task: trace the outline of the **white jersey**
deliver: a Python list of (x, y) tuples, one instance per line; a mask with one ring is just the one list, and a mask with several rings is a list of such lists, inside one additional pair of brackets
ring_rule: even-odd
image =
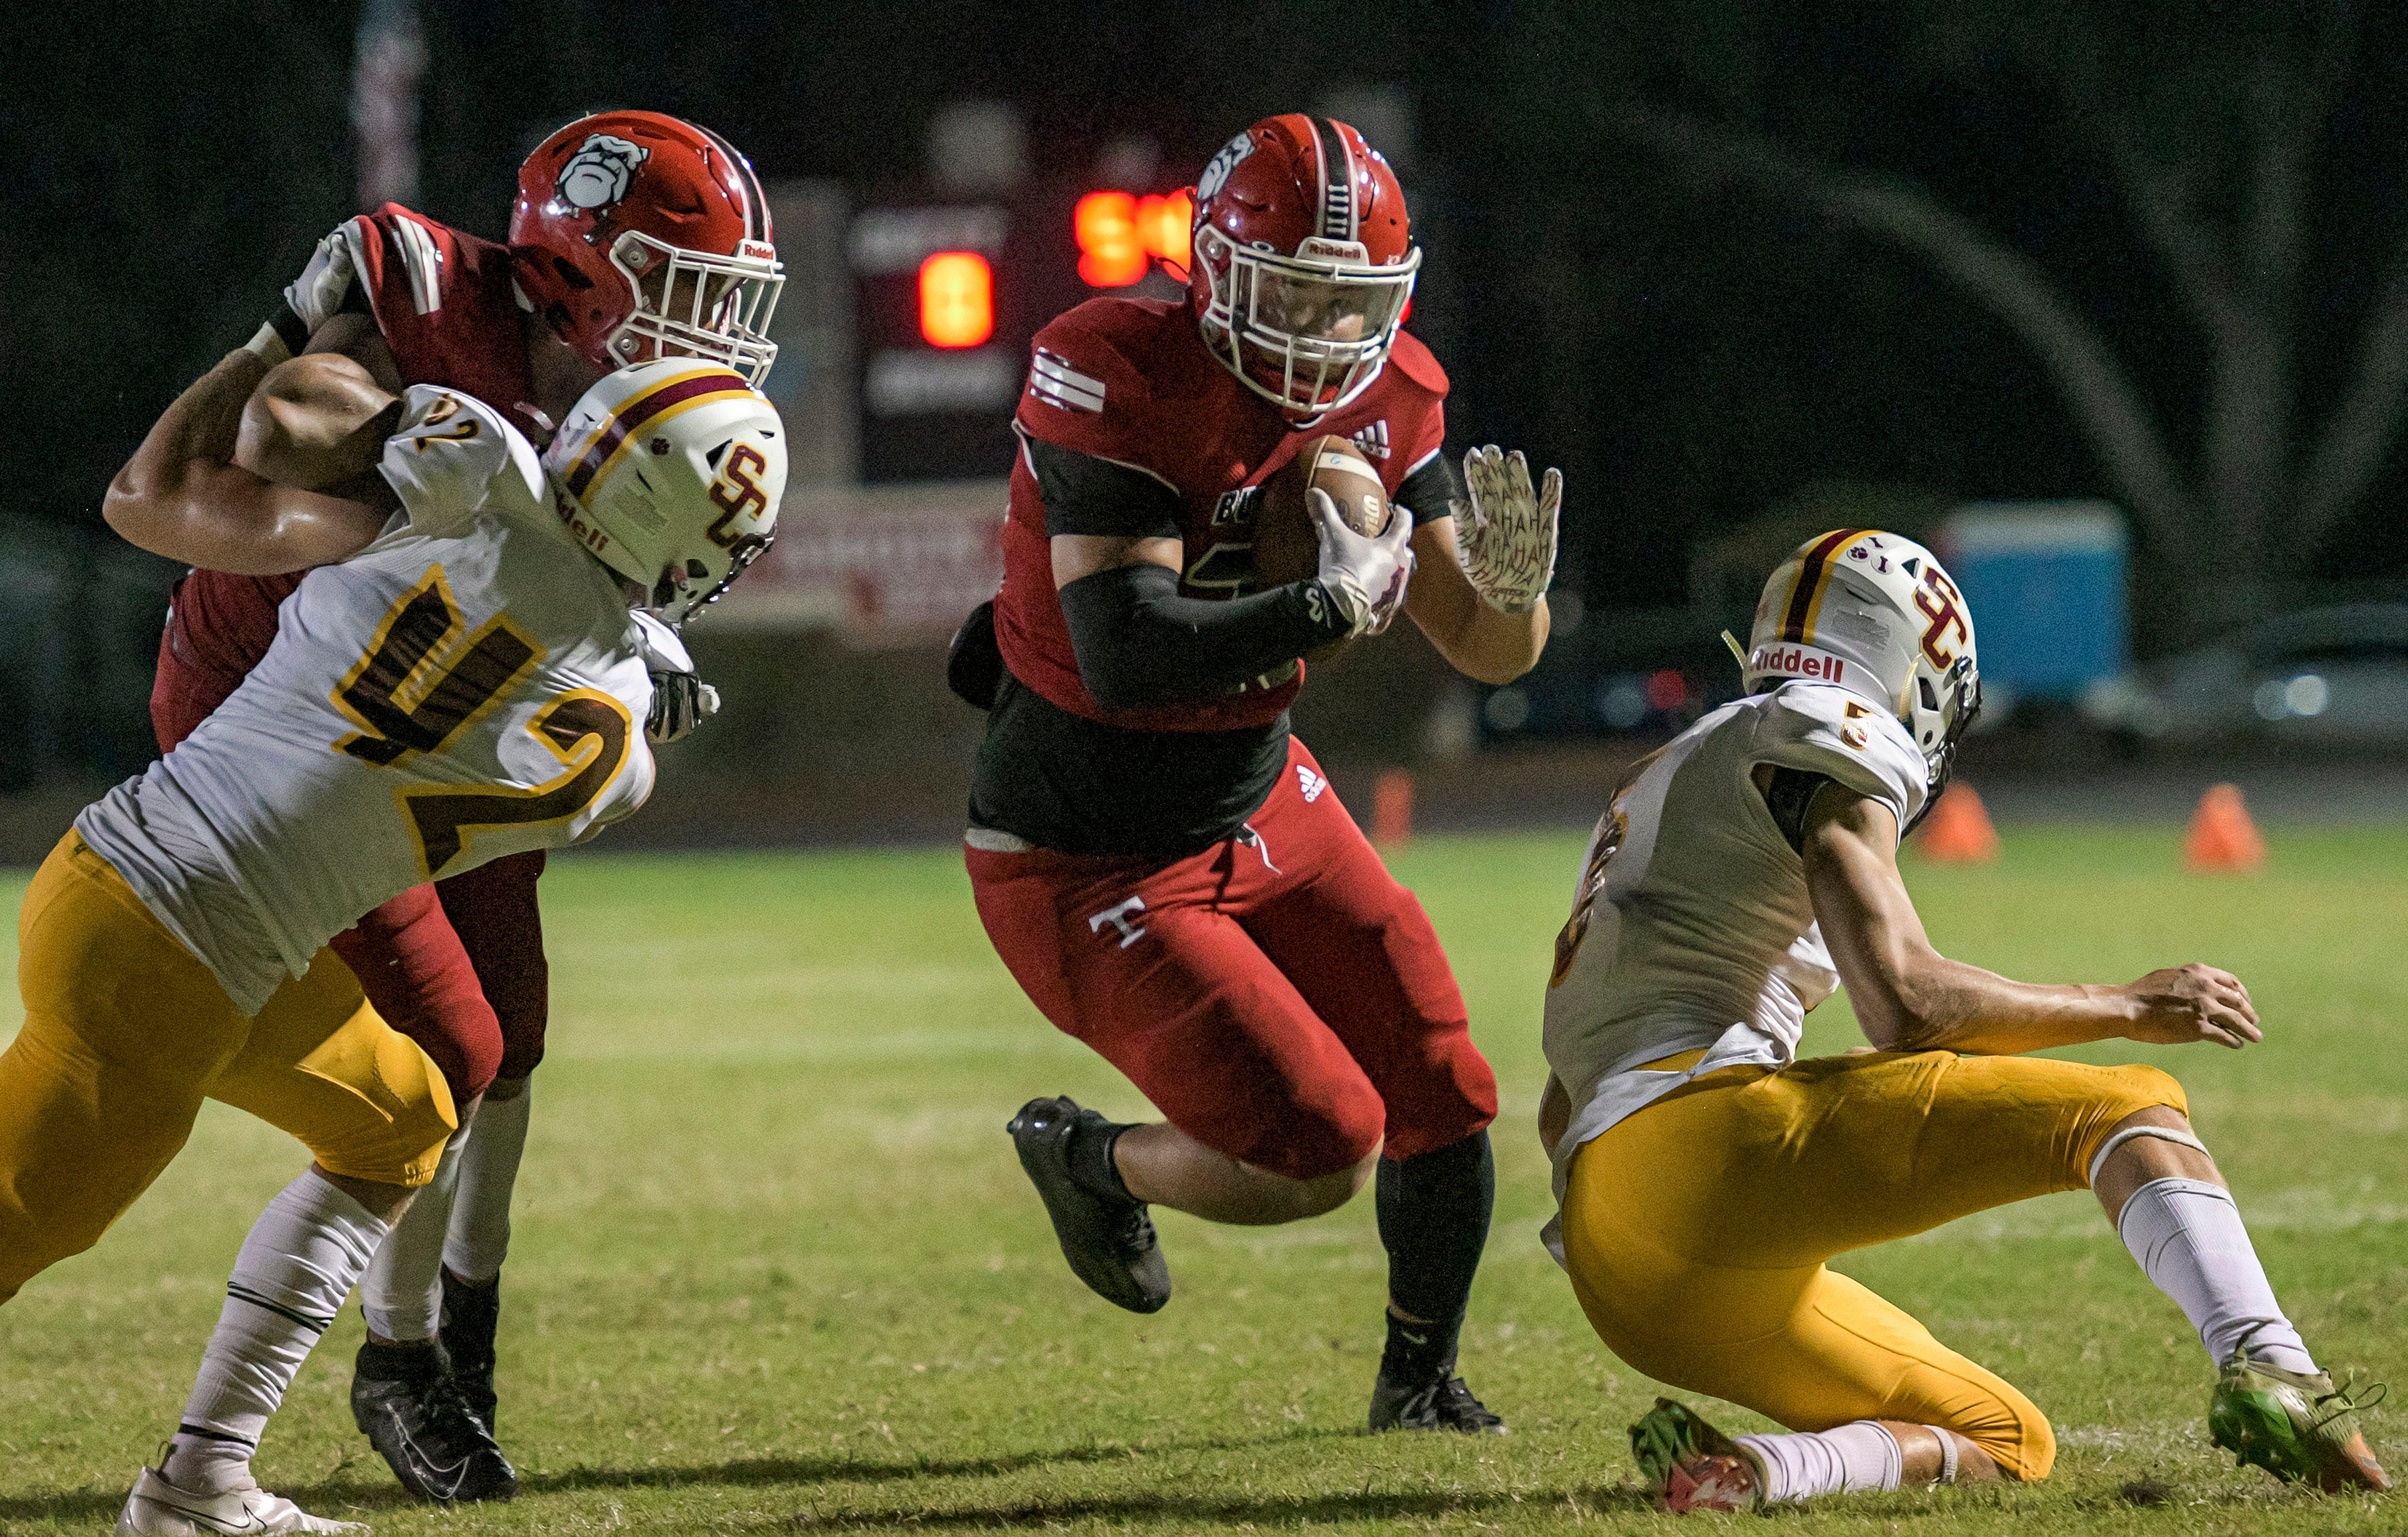
[[(1839, 981), (1816, 924), (1800, 857), (1783, 836), (1752, 776), (1759, 763), (1819, 773), (1889, 808), (1903, 828), (1923, 805), (1928, 766), (1902, 726), (1885, 711), (1836, 685), (1796, 681), (1716, 710), (1641, 765), (1618, 792), (1588, 845), (1570, 919), (1560, 935), (1544, 1012), (1544, 1048), (1554, 1075), (1570, 1096), (1571, 1124), (1555, 1152), (1558, 1198), (1576, 1149), (1691, 1077), (1739, 1062), (1784, 1067), (1794, 1059), (1805, 1014), (1833, 992)], [(1679, 1070), (1649, 1070), (1646, 1065), (1702, 1048), (1704, 1056)]]
[(423, 384), (408, 391), (401, 432), (388, 442), (380, 467), (407, 512), (351, 560), (311, 571), (281, 607), (276, 641), (236, 691), (171, 754), (85, 811), (76, 826), (177, 938), (208, 967), (244, 1013), (256, 1013), (288, 974), (300, 975), (324, 942), (404, 889), (509, 854), (580, 841), (642, 804), (654, 771), (642, 729), (652, 700), (642, 637), (617, 579), (584, 553), (556, 516), (535, 451), (499, 414), (470, 397)]

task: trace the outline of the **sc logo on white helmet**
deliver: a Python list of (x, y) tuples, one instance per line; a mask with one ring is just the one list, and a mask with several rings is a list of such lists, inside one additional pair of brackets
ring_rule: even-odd
[(1945, 782), (1956, 743), (1979, 709), (1980, 689), (1971, 606), (1929, 550), (1915, 542), (1881, 530), (1838, 529), (1808, 541), (1783, 562), (1764, 587), (1742, 665), (1745, 686), (1753, 692), (1790, 678), (1834, 683), (1886, 707), (1906, 728), (1928, 761), (1934, 791)]
[(559, 511), (570, 533), (608, 567), (643, 590), (646, 605), (667, 623), (680, 625), (719, 596), (770, 544), (788, 468), (781, 419), (767, 398), (722, 364), (693, 358), (664, 358), (630, 366), (604, 378), (580, 399), (543, 456)]

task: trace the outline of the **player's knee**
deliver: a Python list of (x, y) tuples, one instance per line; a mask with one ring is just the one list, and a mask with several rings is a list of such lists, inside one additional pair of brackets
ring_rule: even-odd
[(344, 1133), (310, 1140), (311, 1152), (321, 1166), (330, 1173), (370, 1183), (417, 1188), (432, 1181), (447, 1142), (459, 1125), (458, 1113), (441, 1071), (423, 1049), (404, 1036), (389, 1032), (389, 1038), (377, 1043), (377, 1093), (362, 1106), (374, 1105), (374, 1111), (359, 1115)]
[(1973, 1423), (1953, 1425), (1953, 1429), (1985, 1451), (2008, 1476), (2026, 1483), (2042, 1481), (2053, 1468), (2057, 1448), (2052, 1426), (2037, 1406), (2016, 1395), (1998, 1397)]
[(1432, 1040), (1412, 1083), (1383, 1086), (1390, 1114), (1385, 1144), (1390, 1156), (1403, 1158), (1456, 1144), (1492, 1125), (1498, 1113), (1498, 1091), (1493, 1069), (1469, 1038), (1468, 1029), (1458, 1028)]
[(1358, 1091), (1337, 1094), (1326, 1105), (1291, 1107), (1256, 1153), (1242, 1160), (1323, 1195), (1335, 1190), (1326, 1204), (1298, 1215), (1313, 1215), (1343, 1204), (1374, 1166), (1383, 1146), (1386, 1111), (1380, 1098), (1365, 1085)]
[(503, 1019), (499, 1052), (494, 1075), (494, 1080), (524, 1080), (534, 1071), (543, 1058), (545, 1048), (545, 1023), (539, 1019), (531, 1022), (523, 1018), (512, 1018), (506, 1015)]
[(2187, 1099), (2179, 1082), (2167, 1072), (2154, 1067), (2127, 1064), (2114, 1069), (2123, 1100), (2136, 1115), (2154, 1111), (2169, 1113), (2178, 1120), (2159, 1123), (2187, 1125)]

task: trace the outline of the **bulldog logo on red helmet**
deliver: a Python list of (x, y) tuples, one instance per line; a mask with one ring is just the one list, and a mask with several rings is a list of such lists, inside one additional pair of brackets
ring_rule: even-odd
[(1195, 194), (1200, 221), (1202, 208), (1221, 190), (1232, 170), (1254, 151), (1254, 146), (1251, 130), (1239, 134), (1215, 155), (1199, 177)]
[(562, 167), (555, 184), (558, 199), (569, 207), (585, 212), (611, 208), (626, 196), (635, 171), (650, 157), (651, 151), (626, 139), (607, 134), (592, 134)]

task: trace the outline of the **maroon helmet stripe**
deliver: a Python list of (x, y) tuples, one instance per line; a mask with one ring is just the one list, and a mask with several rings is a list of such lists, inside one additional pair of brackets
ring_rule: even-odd
[(594, 440), (565, 479), (571, 495), (581, 498), (596, 473), (624, 441), (647, 423), (668, 409), (698, 395), (720, 392), (751, 390), (743, 378), (729, 372), (707, 372), (675, 381), (619, 409), (609, 426)]
[(1825, 580), (1827, 565), (1842, 549), (1860, 536), (1864, 530), (1845, 528), (1834, 531), (1816, 542), (1806, 553), (1786, 610), (1781, 639), (1785, 642), (1805, 643), (1805, 629)]

